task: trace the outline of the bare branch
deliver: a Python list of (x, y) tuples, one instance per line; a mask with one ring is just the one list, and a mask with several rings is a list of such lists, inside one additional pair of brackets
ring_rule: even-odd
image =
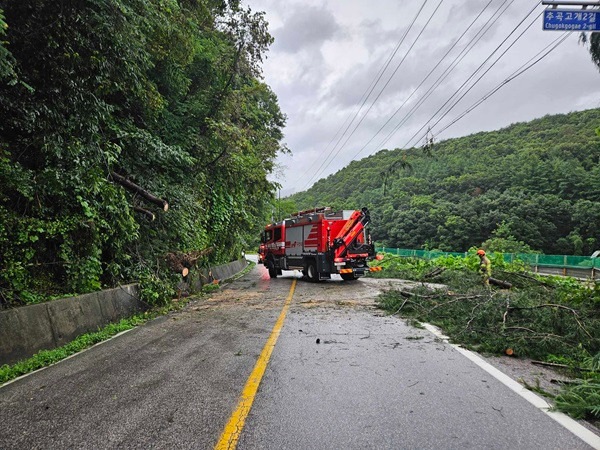
[(154, 221), (155, 219), (155, 214), (148, 210), (137, 206), (133, 206), (132, 208), (133, 210), (146, 216), (150, 221)]

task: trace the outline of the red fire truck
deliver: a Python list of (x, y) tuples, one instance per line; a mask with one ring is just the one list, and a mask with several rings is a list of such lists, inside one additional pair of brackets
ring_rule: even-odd
[(267, 266), (271, 279), (282, 274), (282, 270), (299, 270), (312, 282), (331, 278), (331, 274), (340, 274), (345, 281), (355, 280), (367, 272), (381, 270), (380, 266), (371, 268), (366, 264), (373, 259), (383, 259), (383, 256), (377, 256), (366, 226), (371, 221), (367, 207), (359, 211), (346, 210), (333, 213), (330, 208), (316, 208), (292, 214), (290, 218), (277, 223), (267, 225), (261, 236), (261, 244), (259, 250), (259, 262)]

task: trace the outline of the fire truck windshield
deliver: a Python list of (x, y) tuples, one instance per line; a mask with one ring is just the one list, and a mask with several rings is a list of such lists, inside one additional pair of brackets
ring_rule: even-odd
[(270, 241), (272, 238), (272, 230), (267, 230), (263, 233), (261, 233), (261, 242), (265, 243)]

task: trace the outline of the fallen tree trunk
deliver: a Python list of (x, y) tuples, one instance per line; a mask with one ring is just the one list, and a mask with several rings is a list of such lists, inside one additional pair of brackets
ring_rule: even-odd
[(111, 178), (118, 183), (127, 189), (139, 195), (148, 201), (162, 208), (165, 212), (170, 208), (167, 201), (155, 196), (136, 184), (121, 175), (120, 175), (115, 172), (111, 172)]
[(500, 280), (493, 278), (490, 277), (489, 279), (489, 283), (493, 285), (497, 286), (504, 289), (508, 289), (512, 288), (512, 284), (508, 282)]
[(202, 250), (190, 252), (185, 254), (182, 254), (180, 259), (182, 263), (185, 267), (191, 267), (196, 264), (197, 260), (209, 254), (214, 250), (213, 247), (208, 247)]
[(439, 268), (439, 267), (428, 273), (423, 276), (424, 279), (428, 278), (432, 278), (437, 276), (444, 272), (447, 269), (445, 268)]

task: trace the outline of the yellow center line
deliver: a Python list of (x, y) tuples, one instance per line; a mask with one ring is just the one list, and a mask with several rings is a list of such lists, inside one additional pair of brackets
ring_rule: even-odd
[(259, 357), (255, 366), (246, 383), (236, 409), (231, 416), (218, 442), (215, 447), (215, 450), (233, 450), (235, 449), (246, 420), (251, 408), (259, 386), (280, 333), (295, 290), (297, 279), (294, 279), (282, 310), (276, 323)]

